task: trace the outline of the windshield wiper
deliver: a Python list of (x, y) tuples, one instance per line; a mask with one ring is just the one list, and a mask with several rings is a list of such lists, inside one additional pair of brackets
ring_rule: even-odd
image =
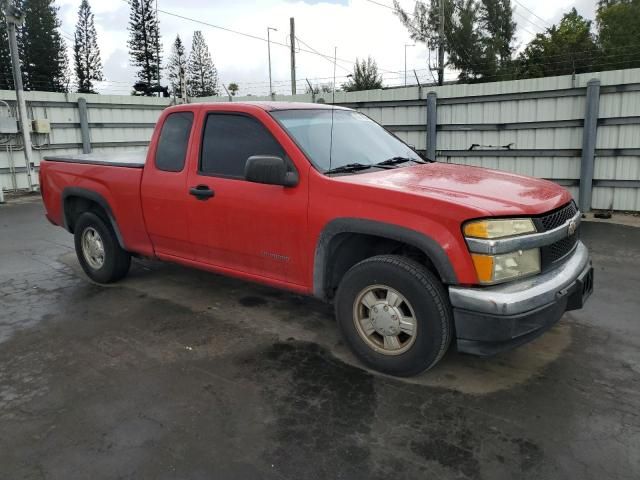
[(375, 167), (375, 165), (367, 165), (360, 163), (352, 163), (340, 166), (324, 171), (325, 174), (338, 173), (342, 173), (355, 171), (367, 169)]
[(388, 169), (393, 168), (394, 165), (406, 162), (426, 163), (424, 161), (412, 158), (399, 156), (377, 163), (373, 164), (351, 163), (330, 169), (324, 172), (326, 174), (353, 172), (373, 168)]
[(377, 166), (392, 165), (396, 165), (402, 163), (410, 162), (421, 163), (427, 163), (422, 160), (417, 159), (408, 157), (398, 156), (396, 156), (375, 164)]

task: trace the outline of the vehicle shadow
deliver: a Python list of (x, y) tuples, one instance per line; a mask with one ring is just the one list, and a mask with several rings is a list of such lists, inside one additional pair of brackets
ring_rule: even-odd
[[(382, 377), (386, 376), (364, 367), (343, 342), (335, 322), (332, 306), (313, 298), (286, 292), (269, 287), (207, 272), (149, 260), (135, 260), (128, 278), (110, 287), (127, 288), (149, 297), (171, 302), (187, 308), (195, 313), (211, 313), (213, 322), (229, 322), (238, 327), (262, 334), (274, 335), (281, 342), (294, 340), (316, 344), (340, 361)], [(453, 345), (442, 361), (431, 370), (414, 377), (402, 379), (403, 382), (458, 391), (463, 393), (481, 395), (512, 388), (539, 374), (562, 354), (571, 343), (571, 314), (566, 314), (561, 322), (536, 340), (509, 352), (486, 358), (482, 358), (458, 353)], [(60, 260), (86, 279), (74, 255), (68, 253)]]

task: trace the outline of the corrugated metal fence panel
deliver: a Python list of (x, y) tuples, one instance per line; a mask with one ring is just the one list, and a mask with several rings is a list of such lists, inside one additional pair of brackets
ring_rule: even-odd
[[(640, 181), (640, 156), (619, 155), (617, 156), (596, 156), (594, 175), (594, 180), (631, 180)], [(636, 211), (640, 211), (640, 188), (601, 186), (597, 186), (593, 188), (592, 206), (596, 209), (610, 209)], [(640, 91), (628, 91), (626, 92), (603, 93), (600, 97), (599, 110), (599, 119), (640, 118)], [(596, 149), (640, 149), (640, 123), (615, 125), (600, 125), (598, 129)], [(608, 72), (606, 78), (601, 78), (603, 85), (610, 84), (638, 83), (640, 78), (636, 71), (626, 71)]]
[[(582, 123), (584, 119), (586, 83), (592, 78), (600, 78), (601, 87), (640, 83), (640, 69), (578, 75), (574, 78), (564, 77), (475, 85), (442, 87), (432, 89), (438, 93), (438, 126), (437, 145), (439, 160), (501, 169), (522, 174), (554, 179), (563, 183), (580, 178), (580, 154), (582, 146)], [(596, 157), (594, 180), (640, 180), (640, 157), (621, 155)], [(600, 100), (599, 118), (640, 117), (640, 91), (610, 91), (603, 88)], [(599, 125), (596, 149), (640, 149), (640, 124), (633, 123), (625, 125)], [(612, 208), (622, 210), (640, 210), (638, 187), (594, 187), (592, 208)], [(569, 156), (529, 156), (509, 155), (508, 151), (502, 152), (500, 157), (493, 157), (487, 152), (479, 152), (477, 158), (446, 155), (445, 150), (469, 150), (475, 144), (479, 149), (572, 150)], [(547, 128), (539, 124), (527, 129), (523, 122), (554, 122), (566, 121), (564, 126), (554, 125)], [(521, 99), (514, 97), (512, 93), (525, 93), (531, 98)], [(467, 96), (461, 103), (446, 100)], [(532, 98), (531, 92), (537, 92), (546, 98)], [(574, 186), (571, 190), (576, 197), (579, 189)], [(444, 125), (454, 125), (449, 129), (442, 130)], [(514, 123), (522, 124), (514, 131)], [(487, 130), (487, 125), (492, 125), (496, 128)]]
[[(593, 207), (640, 211), (640, 189), (635, 186), (597, 186), (597, 180), (640, 180), (640, 156), (614, 150), (640, 148), (640, 70), (631, 69), (569, 76), (469, 85), (447, 85), (440, 87), (412, 87), (354, 92), (335, 92), (335, 103), (354, 107), (386, 126), (402, 139), (420, 150), (426, 150), (427, 115), (426, 100), (429, 91), (437, 93), (437, 152), (440, 161), (480, 166), (551, 179), (568, 186), (575, 197), (579, 178), (586, 86), (590, 79), (599, 78), (601, 82), (597, 149), (607, 149), (595, 161)], [(157, 98), (27, 92), (28, 107), (34, 118), (48, 118), (52, 123), (51, 135), (33, 134), (34, 145), (41, 149), (34, 151), (34, 162), (37, 166), (42, 155), (81, 152), (81, 140), (77, 102), (81, 96), (87, 100), (91, 139), (95, 151), (119, 151), (143, 148), (150, 138), (156, 121), (163, 108), (171, 104), (171, 100)], [(0, 186), (12, 189), (11, 160), (6, 147), (0, 144)], [(321, 92), (315, 95), (275, 96), (275, 101), (334, 102), (334, 93)], [(19, 188), (25, 186), (23, 154), (18, 150), (12, 156)], [(233, 97), (232, 101), (270, 101), (270, 97)], [(219, 96), (191, 100), (199, 101), (229, 102), (229, 96)], [(0, 91), (0, 98), (13, 104), (14, 92)]]
[[(115, 152), (127, 150), (143, 149), (150, 140), (154, 125), (163, 109), (172, 103), (170, 99), (123, 96), (90, 95), (80, 94), (64, 94), (45, 92), (26, 92), (28, 114), (32, 119), (41, 118), (48, 119), (51, 123), (51, 134), (32, 134), (33, 149), (33, 162), (37, 170), (43, 156), (82, 153), (82, 143), (78, 99), (85, 98), (88, 108), (88, 119), (93, 152)], [(17, 143), (16, 150), (10, 152), (6, 144), (0, 143), (0, 187), (10, 189), (27, 187), (24, 158), (21, 148), (21, 139), (18, 135), (12, 139), (12, 143)], [(15, 91), (0, 91), (0, 100), (8, 101), (15, 113)]]
[(496, 149), (506, 148), (517, 149), (580, 149), (582, 141), (582, 127), (572, 128), (546, 128), (515, 130), (487, 131), (439, 131), (437, 138), (438, 150), (469, 150), (472, 146)]
[(541, 178), (562, 180), (569, 179), (579, 179), (580, 163), (580, 158), (529, 157), (466, 157), (447, 156), (440, 159), (442, 162), (469, 165), (507, 171), (513, 173)]

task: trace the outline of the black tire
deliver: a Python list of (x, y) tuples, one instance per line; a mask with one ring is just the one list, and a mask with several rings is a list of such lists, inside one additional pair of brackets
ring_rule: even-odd
[[(367, 259), (353, 266), (344, 276), (339, 286), (335, 300), (336, 316), (342, 334), (357, 356), (368, 366), (378, 371), (395, 376), (412, 376), (431, 368), (443, 357), (450, 345), (453, 325), (451, 308), (444, 286), (436, 276), (425, 267), (417, 262), (405, 257), (393, 255), (382, 255)], [(415, 339), (405, 352), (395, 355), (386, 355), (377, 351), (362, 338), (355, 325), (354, 316), (354, 304), (362, 291), (374, 285), (384, 285), (392, 288), (405, 297), (413, 309), (417, 325)]]
[[(131, 255), (126, 251), (121, 248), (114, 231), (110, 224), (98, 215), (92, 212), (85, 212), (79, 217), (74, 226), (74, 237), (76, 253), (79, 261), (83, 269), (89, 278), (97, 283), (106, 284), (114, 282), (121, 279), (126, 276), (129, 270), (131, 261)], [(83, 234), (89, 229), (95, 230), (101, 239), (104, 251), (104, 259), (102, 265), (98, 268), (91, 265), (83, 252), (82, 243)]]

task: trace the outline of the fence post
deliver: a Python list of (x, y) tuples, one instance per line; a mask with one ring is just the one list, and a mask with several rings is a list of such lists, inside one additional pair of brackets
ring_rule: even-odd
[(436, 150), (437, 142), (436, 138), (437, 112), (437, 94), (433, 91), (427, 93), (427, 127), (426, 150), (426, 156), (428, 160), (436, 161)]
[(78, 106), (80, 123), (83, 154), (91, 153), (92, 148), (91, 147), (90, 134), (89, 130), (88, 117), (87, 103), (85, 98), (78, 98)]
[(592, 199), (592, 189), (594, 170), (595, 151), (597, 136), (597, 128), (599, 108), (600, 79), (592, 79), (588, 81), (585, 102), (586, 103), (583, 132), (579, 192), (579, 202), (580, 210), (585, 213), (591, 211)]

